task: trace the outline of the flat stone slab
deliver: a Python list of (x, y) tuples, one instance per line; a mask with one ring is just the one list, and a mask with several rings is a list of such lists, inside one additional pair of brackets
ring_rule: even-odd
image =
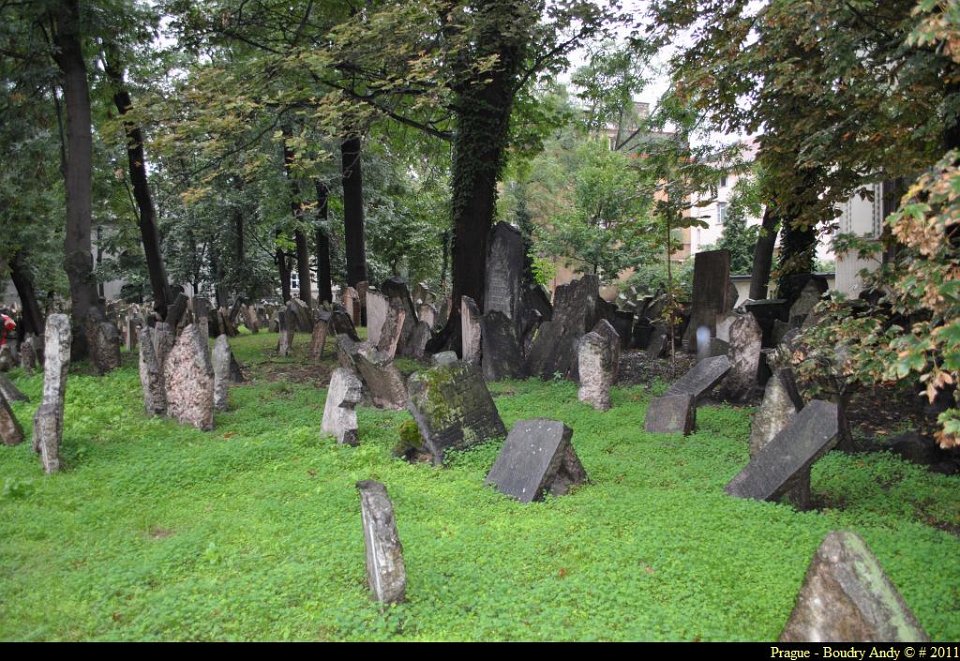
[(490, 381), (525, 378), (526, 373), (519, 340), (516, 333), (516, 323), (502, 312), (495, 310), (483, 315), (480, 319), (482, 355), (481, 361), (484, 378)]
[(863, 540), (855, 533), (843, 531), (830, 532), (817, 550), (809, 566), (794, 609), (780, 637), (780, 642), (928, 642), (929, 637)]
[(837, 405), (820, 400), (813, 400), (771, 441), (758, 451), (745, 468), (726, 485), (726, 492), (736, 497), (763, 500), (776, 500), (788, 491), (797, 477), (802, 475), (820, 457), (837, 444), (839, 425)]
[(224, 412), (228, 407), (228, 389), (230, 381), (230, 370), (233, 357), (226, 334), (222, 334), (216, 339), (212, 355), (212, 364), (214, 376), (214, 409)]
[(434, 458), (434, 463), (441, 463), (447, 450), (453, 448), (462, 449), (506, 434), (506, 430), (478, 367), (461, 361), (455, 364), (440, 366), (412, 375), (407, 383), (408, 395), (407, 406), (416, 421), (427, 448)]
[(645, 420), (645, 431), (653, 433), (681, 433), (686, 436), (691, 434), (695, 430), (696, 420), (696, 398), (691, 394), (680, 394), (676, 395), (667, 395), (653, 399), (648, 408)]
[(361, 515), (366, 553), (366, 568), (368, 583), (374, 598), (381, 603), (399, 603), (405, 600), (406, 576), (402, 546), (399, 537), (392, 503), (383, 484), (370, 480), (357, 482), (360, 497)]
[(518, 420), (511, 430), (497, 459), (486, 478), (486, 482), (495, 486), (499, 491), (524, 503), (541, 500), (547, 491), (553, 495), (562, 495), (568, 492), (571, 486), (587, 482), (587, 474), (571, 443), (573, 431), (561, 422), (547, 419)]
[(732, 361), (725, 355), (703, 359), (699, 362), (678, 380), (672, 384), (665, 394), (670, 395), (691, 394), (698, 400), (710, 392), (726, 375), (732, 367)]
[(338, 443), (355, 446), (359, 444), (357, 418), (355, 408), (362, 398), (362, 383), (359, 377), (349, 369), (338, 368), (333, 371), (327, 391), (324, 411), (321, 428), (322, 432), (334, 435)]

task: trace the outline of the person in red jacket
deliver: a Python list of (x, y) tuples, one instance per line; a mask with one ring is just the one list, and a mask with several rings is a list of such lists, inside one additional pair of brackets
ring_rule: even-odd
[(0, 348), (6, 344), (8, 334), (14, 332), (16, 328), (16, 323), (11, 317), (4, 313), (0, 313)]

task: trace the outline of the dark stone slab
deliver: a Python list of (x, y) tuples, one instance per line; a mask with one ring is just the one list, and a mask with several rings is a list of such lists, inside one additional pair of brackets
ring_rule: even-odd
[(736, 497), (763, 500), (777, 500), (794, 485), (796, 478), (803, 476), (817, 459), (836, 445), (839, 431), (839, 419), (837, 405), (819, 400), (813, 400), (795, 417), (793, 421), (755, 455), (748, 464), (725, 488), (728, 493)]
[(418, 320), (415, 306), (408, 287), (406, 281), (401, 278), (393, 277), (383, 282), (380, 289), (383, 294), (393, 306), (399, 306), (405, 313), (404, 319), (396, 349), (396, 355), (407, 356), (413, 356), (406, 347)]
[(587, 475), (571, 443), (573, 431), (561, 422), (547, 419), (532, 419), (517, 421), (511, 430), (497, 459), (487, 477), (486, 482), (493, 485), (501, 492), (525, 503), (541, 500), (547, 491), (555, 496), (567, 493), (571, 486), (587, 482)]
[(690, 321), (684, 336), (684, 343), (690, 353), (697, 353), (696, 330), (702, 326), (708, 327), (711, 337), (716, 336), (716, 322), (718, 316), (730, 310), (729, 295), (729, 283), (730, 253), (725, 250), (699, 252), (695, 255), (694, 268), (693, 296)]
[(188, 308), (189, 298), (180, 291), (168, 308), (166, 317), (164, 321), (170, 326), (172, 332), (175, 332)]
[(794, 608), (779, 640), (785, 642), (928, 642), (929, 637), (863, 540), (853, 532), (833, 531), (827, 535), (811, 560)]
[(646, 349), (646, 354), (648, 359), (657, 359), (664, 355), (667, 351), (669, 347), (669, 328), (665, 321), (654, 322)]
[(370, 480), (357, 482), (360, 497), (361, 515), (365, 543), (367, 579), (374, 599), (384, 604), (399, 603), (405, 600), (406, 576), (402, 546), (399, 537), (392, 503), (383, 484)]
[(620, 310), (617, 310), (611, 322), (619, 337), (621, 349), (625, 350), (630, 347), (630, 343), (633, 336), (634, 316), (632, 312)]
[(716, 338), (712, 338), (710, 343), (709, 352), (709, 357), (728, 355), (730, 348), (730, 344), (726, 341)]
[(494, 310), (482, 315), (480, 319), (482, 355), (482, 369), (484, 377), (487, 381), (496, 381), (504, 379), (518, 379), (526, 376), (520, 345), (516, 333), (516, 323), (501, 312)]
[(339, 366), (353, 370), (358, 371), (356, 362), (356, 358), (359, 352), (363, 347), (362, 343), (354, 341), (347, 335), (338, 335), (336, 341), (337, 350), (336, 353)]
[(480, 372), (479, 367), (463, 362), (432, 368), (427, 371), (414, 374), (408, 381), (408, 407), (417, 423), (427, 448), (433, 456), (436, 464), (443, 461), (445, 451), (451, 448), (464, 448), (506, 434), (506, 430)]
[(631, 347), (637, 349), (646, 350), (651, 340), (652, 335), (654, 331), (654, 327), (650, 320), (643, 318), (638, 318), (633, 326)]
[(321, 360), (324, 352), (329, 331), (329, 322), (330, 316), (327, 312), (327, 319), (315, 322), (313, 331), (311, 337), (310, 355), (312, 360)]
[(698, 363), (679, 379), (671, 385), (665, 395), (691, 394), (699, 400), (709, 393), (726, 375), (733, 366), (727, 355), (723, 355), (704, 359)]
[[(313, 320), (310, 308), (306, 303), (297, 298), (292, 298), (287, 302), (288, 320), (291, 314), (295, 320), (295, 329), (301, 332), (312, 333), (313, 327)], [(231, 322), (234, 318), (232, 312), (231, 314)]]
[(762, 331), (762, 347), (767, 348), (774, 348), (779, 343), (774, 341), (775, 320), (784, 323), (788, 322), (789, 308), (785, 299), (765, 299), (745, 304), (746, 310), (754, 315)]
[(694, 432), (696, 424), (696, 400), (692, 394), (679, 394), (677, 395), (667, 395), (653, 399), (648, 408), (645, 420), (645, 431), (653, 433), (681, 433), (686, 436)]
[(333, 334), (340, 335), (344, 334), (354, 341), (361, 341), (356, 331), (355, 326), (351, 317), (346, 311), (336, 309), (331, 312), (328, 323), (329, 329)]
[(425, 321), (419, 321), (414, 328), (407, 345), (406, 355), (411, 356), (418, 360), (422, 360), (426, 354), (426, 347), (432, 336), (431, 326)]
[(28, 397), (22, 393), (10, 379), (4, 374), (0, 373), (0, 392), (8, 402), (21, 401), (28, 401)]
[(297, 323), (295, 314), (285, 309), (278, 310), (278, 324), (279, 334), (277, 350), (279, 356), (284, 357), (289, 356), (292, 350)]
[(4, 445), (11, 446), (18, 445), (24, 441), (24, 435), (22, 427), (13, 412), (6, 398), (0, 392), (0, 440)]
[(501, 313), (514, 324), (516, 333), (519, 319), (522, 293), (521, 282), (525, 259), (525, 251), (522, 237), (519, 230), (503, 222), (499, 222), (490, 229), (486, 259), (484, 298), (484, 314), (496, 311)]
[(580, 279), (556, 288), (552, 319), (541, 324), (530, 348), (528, 359), (528, 368), (530, 373), (544, 379), (552, 379), (556, 373), (566, 377), (574, 372), (576, 367), (578, 342), (581, 336), (592, 329), (598, 320), (597, 308), (599, 281), (596, 275), (585, 275)]

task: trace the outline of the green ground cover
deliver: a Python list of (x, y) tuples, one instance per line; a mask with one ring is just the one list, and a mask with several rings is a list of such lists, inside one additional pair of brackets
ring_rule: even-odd
[[(864, 537), (933, 640), (960, 640), (960, 479), (932, 474), (887, 454), (829, 455), (815, 466), (811, 483), (822, 509), (800, 514), (783, 505), (732, 499), (722, 488), (746, 463), (750, 410), (707, 406), (698, 412), (699, 431), (691, 437), (645, 435), (641, 426), (652, 391), (642, 387), (614, 389), (612, 411), (600, 413), (577, 401), (573, 383), (529, 381), (493, 384), (494, 398), (508, 428), (519, 418), (558, 418), (574, 429), (573, 443), (592, 481), (566, 496), (522, 506), (482, 483), (500, 448), (500, 440), (453, 456), (447, 468), (405, 463), (390, 456), (407, 413), (360, 409), (360, 448), (340, 447), (319, 432), (325, 393), (309, 378), (298, 383), (266, 378), (305, 362), (307, 336), (298, 336), (293, 359), (271, 358), (275, 334), (235, 337), (233, 348), (255, 379), (230, 391), (231, 410), (216, 416), (216, 431), (205, 433), (143, 415), (135, 357), (126, 355), (124, 368), (103, 378), (83, 375), (84, 365), (71, 374), (68, 385), (62, 474), (44, 477), (29, 442), (0, 450), (0, 639), (17, 640), (770, 640), (777, 637), (789, 614), (809, 559), (829, 529), (852, 529)], [(367, 595), (356, 480), (383, 480), (394, 502), (408, 573), (408, 602), (382, 611)], [(32, 401), (13, 407), (28, 434), (43, 379), (16, 371), (11, 376)]]

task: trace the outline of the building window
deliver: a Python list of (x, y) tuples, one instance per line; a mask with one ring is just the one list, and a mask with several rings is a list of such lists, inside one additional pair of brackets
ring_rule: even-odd
[(882, 232), (883, 212), (883, 189), (882, 184), (873, 184), (872, 215), (872, 238), (879, 238)]
[(723, 174), (720, 178), (720, 188), (726, 188), (727, 184), (727, 176)]
[(721, 226), (725, 224), (727, 212), (727, 208), (728, 204), (720, 201), (717, 205), (717, 218), (718, 222)]

